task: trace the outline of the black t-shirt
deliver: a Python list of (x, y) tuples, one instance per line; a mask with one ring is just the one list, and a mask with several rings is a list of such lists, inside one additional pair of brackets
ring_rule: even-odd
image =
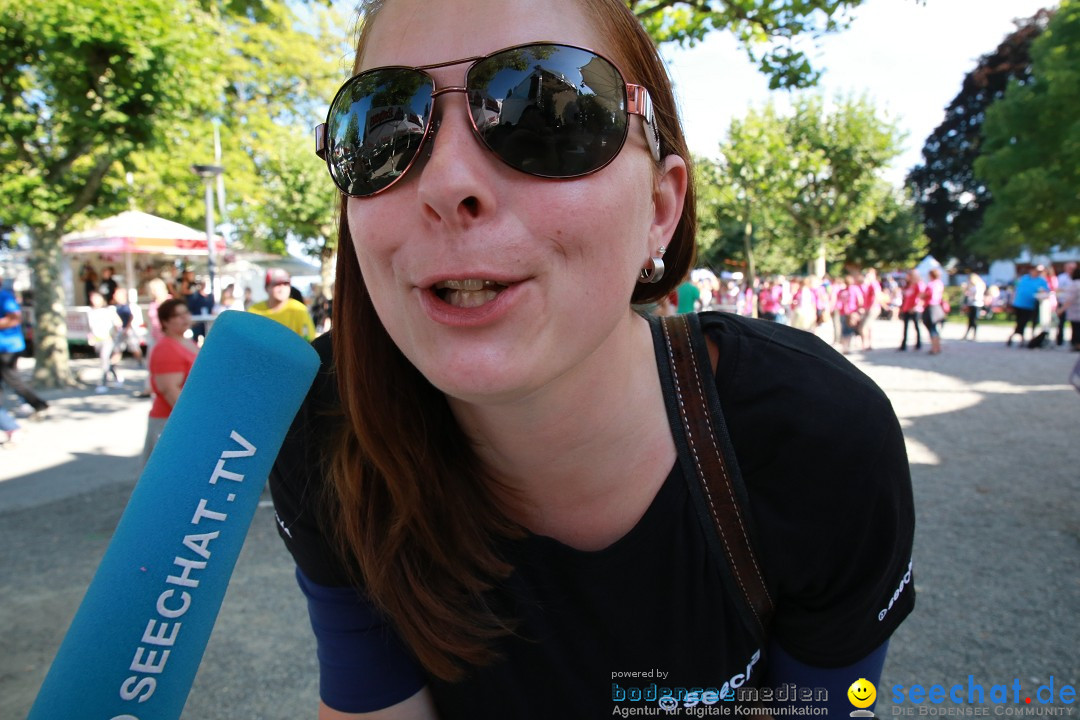
[(106, 279), (101, 280), (98, 288), (97, 289), (107, 303), (111, 303), (118, 285), (116, 280), (110, 277)]
[[(776, 608), (771, 637), (795, 658), (811, 666), (838, 667), (858, 661), (884, 642), (914, 606), (909, 570), (914, 522), (910, 480), (902, 434), (887, 398), (866, 376), (810, 333), (721, 313), (702, 313), (702, 327), (719, 349), (716, 388), (748, 494), (756, 547)], [(678, 462), (644, 516), (628, 534), (601, 552), (582, 552), (545, 537), (530, 535), (503, 548), (516, 569), (503, 591), (519, 630), (497, 645), (505, 660), (473, 671), (465, 681), (453, 685), (428, 679), (442, 717), (608, 717), (620, 693), (683, 688), (717, 689), (761, 683), (767, 661), (727, 595), (699, 523)], [(331, 436), (336, 395), (327, 340), (316, 339), (325, 368), (292, 429), (271, 478), (281, 534), (304, 574), (319, 585), (344, 585), (346, 576), (327, 542), (315, 503), (323, 488), (321, 439)]]
[(193, 292), (185, 298), (185, 303), (192, 315), (197, 315), (208, 314), (212, 309), (214, 305), (214, 300), (212, 295), (205, 295), (199, 292)]

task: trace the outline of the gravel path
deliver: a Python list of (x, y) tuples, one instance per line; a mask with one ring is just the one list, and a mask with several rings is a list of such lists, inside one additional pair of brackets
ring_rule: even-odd
[(889, 395), (904, 427), (911, 463), (917, 514), (915, 561), (916, 610), (893, 637), (875, 714), (884, 717), (892, 713), (891, 694), (884, 689), (896, 684), (967, 684), (969, 675), (986, 687), (1018, 680), (1030, 692), (1051, 680), (1076, 687), (1080, 678), (1080, 395), (1066, 380), (1079, 355), (1060, 349), (1034, 351), (1003, 346), (1008, 328), (985, 326), (978, 342), (956, 340), (964, 328), (958, 323), (947, 324), (942, 355), (896, 351), (899, 324), (880, 323), (889, 348), (856, 356), (855, 360)]
[[(1018, 678), (1026, 692), (1050, 681), (1077, 687), (1080, 675), (1080, 395), (1065, 380), (1079, 355), (1061, 350), (1032, 351), (1004, 347), (1005, 327), (983, 327), (979, 342), (959, 341), (960, 323), (949, 323), (942, 355), (897, 351), (900, 325), (880, 320), (875, 328), (877, 349), (850, 357), (889, 394), (907, 435), (918, 517), (915, 553), (916, 611), (895, 634), (879, 692), (878, 717), (894, 715), (890, 687), (958, 683), (1007, 684)], [(87, 390), (51, 395), (52, 415), (30, 426), (19, 446), (0, 448), (0, 718), (24, 718), (106, 546), (136, 478), (148, 405), (132, 397), (146, 376), (132, 370), (123, 389), (99, 396)], [(304, 607), (293, 580), (291, 562), (274, 531), (272, 511), (266, 501), (257, 513), (183, 717), (193, 720), (313, 718), (318, 688), (313, 648)], [(88, 380), (94, 373), (90, 360), (75, 363)]]

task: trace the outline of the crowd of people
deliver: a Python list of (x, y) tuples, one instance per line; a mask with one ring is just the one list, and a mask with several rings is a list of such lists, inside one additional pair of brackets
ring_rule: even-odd
[(1041, 264), (1032, 265), (1027, 274), (1018, 278), (1008, 297), (1008, 304), (1014, 309), (1016, 324), (1005, 345), (1012, 346), (1015, 337), (1020, 336), (1020, 346), (1025, 348), (1025, 331), (1030, 323), (1030, 336), (1027, 340), (1027, 347), (1038, 347), (1051, 343), (1050, 336), (1056, 327), (1055, 345), (1060, 346), (1064, 344), (1066, 323), (1072, 325), (1070, 350), (1080, 351), (1080, 338), (1077, 333), (1080, 320), (1080, 291), (1077, 287), (1077, 281), (1080, 277), (1077, 263), (1071, 261), (1064, 264), (1063, 270), (1059, 275)]
[[(652, 308), (655, 315), (666, 315), (707, 310), (720, 310), (789, 325), (815, 334), (848, 354), (856, 342), (861, 351), (873, 350), (873, 326), (879, 317), (904, 323), (899, 351), (921, 350), (926, 338), (930, 355), (942, 352), (941, 328), (950, 312), (942, 270), (932, 267), (924, 278), (917, 269), (879, 274), (874, 267), (836, 277), (771, 275), (747, 283), (739, 277), (718, 277), (710, 272), (695, 272)], [(162, 339), (171, 337), (193, 360), (213, 318), (225, 310), (244, 310), (273, 318), (309, 340), (330, 329), (331, 301), (318, 285), (306, 299), (283, 269), (273, 268), (264, 276), (267, 299), (254, 303), (250, 287), (241, 292), (230, 282), (214, 299), (208, 280), (187, 269), (174, 279), (157, 275), (142, 283), (149, 300), (145, 311), (116, 280), (114, 268), (105, 266), (100, 274), (87, 264), (81, 273), (89, 309), (87, 341), (99, 358), (100, 376), (94, 392), (105, 393), (124, 384), (120, 361), (125, 353), (142, 369), (151, 351)], [(1069, 260), (1058, 273), (1042, 264), (1034, 264), (1012, 284), (988, 284), (978, 273), (970, 273), (960, 285), (961, 312), (966, 324), (963, 340), (976, 340), (980, 321), (1009, 313), (1016, 321), (1006, 346), (1032, 347), (1052, 343), (1062, 347), (1069, 335), (1069, 349), (1080, 353), (1080, 266)], [(48, 412), (48, 404), (23, 381), (17, 371), (17, 360), (26, 348), (17, 296), (8, 289), (0, 292), (0, 371), (4, 383), (23, 401), (13, 410), (0, 403), (0, 442), (14, 442), (22, 432), (19, 417), (40, 421)], [(181, 386), (192, 363), (182, 361), (185, 354), (171, 352), (150, 363), (146, 384), (135, 396), (153, 399), (145, 456), (149, 454), (179, 390), (173, 393), (173, 375), (179, 371)], [(163, 323), (161, 307), (168, 301), (167, 316)], [(183, 369), (173, 368), (179, 355)]]
[[(99, 273), (87, 264), (80, 275), (88, 308), (86, 341), (99, 359), (100, 375), (94, 389), (99, 395), (125, 386), (121, 363), (126, 354), (138, 367), (148, 369), (145, 385), (133, 394), (152, 400), (142, 461), (146, 461), (175, 403), (213, 320), (224, 311), (250, 311), (281, 323), (309, 341), (329, 329), (331, 300), (317, 285), (307, 302), (284, 269), (272, 268), (265, 273), (266, 301), (253, 302), (249, 287), (241, 295), (234, 284), (226, 285), (215, 300), (209, 280), (187, 269), (175, 278), (157, 275), (144, 279), (141, 287), (149, 301), (145, 308), (130, 300), (128, 289), (117, 281), (113, 267), (105, 267)], [(12, 444), (23, 431), (17, 416), (38, 420), (44, 417), (49, 407), (22, 379), (15, 368), (19, 356), (26, 350), (20, 305), (14, 292), (3, 289), (0, 293), (0, 370), (4, 383), (25, 401), (13, 413), (0, 402), (0, 444)]]
[[(146, 395), (153, 398), (142, 457), (143, 464), (147, 461), (182, 390), (213, 319), (221, 313), (231, 311), (246, 311), (272, 319), (289, 328), (308, 341), (313, 340), (319, 332), (300, 291), (292, 285), (292, 278), (288, 272), (279, 268), (271, 268), (265, 273), (264, 284), (268, 299), (252, 303), (250, 290), (242, 297), (237, 297), (235, 285), (230, 284), (223, 288), (219, 298), (215, 299), (208, 279), (195, 277), (190, 271), (183, 273), (173, 295), (167, 295), (167, 285), (162, 281), (150, 290), (153, 298), (149, 307), (148, 340), (149, 363)], [(319, 291), (317, 307), (329, 302)], [(324, 320), (320, 330), (328, 329)]]
[[(926, 338), (930, 355), (942, 352), (941, 328), (953, 309), (946, 294), (946, 277), (941, 267), (932, 267), (924, 274), (917, 269), (879, 274), (873, 267), (833, 277), (771, 275), (746, 282), (740, 277), (718, 277), (710, 272), (696, 272), (653, 309), (658, 316), (706, 310), (720, 310), (782, 323), (816, 334), (848, 354), (856, 341), (861, 351), (873, 350), (873, 325), (878, 318), (894, 319), (904, 323), (899, 351), (921, 350)], [(1020, 336), (1020, 346), (1051, 342), (1050, 334), (1056, 331), (1055, 345), (1064, 345), (1067, 325), (1072, 325), (1070, 349), (1080, 351), (1080, 289), (1077, 285), (1077, 262), (1068, 261), (1057, 275), (1043, 264), (1035, 264), (1013, 284), (988, 284), (978, 273), (970, 273), (960, 285), (961, 311), (966, 321), (963, 339), (977, 340), (979, 321), (1003, 314), (1015, 315), (1016, 326), (1006, 345), (1013, 346), (1013, 337)]]
[(928, 307), (940, 307), (943, 299), (943, 285), (939, 276), (933, 285), (919, 280), (916, 270), (898, 278), (892, 273), (880, 278), (875, 267), (835, 277), (793, 276), (775, 275), (754, 278), (750, 283), (734, 277), (719, 278), (710, 273), (700, 273), (695, 280), (687, 279), (680, 288), (690, 285), (696, 286), (695, 304), (686, 306), (669, 297), (661, 302), (656, 312), (661, 315), (699, 310), (721, 310), (745, 316), (752, 316), (792, 326), (818, 335), (848, 353), (856, 340), (862, 350), (873, 350), (873, 326), (878, 317), (903, 318), (906, 314), (911, 321), (924, 322), (923, 311)]

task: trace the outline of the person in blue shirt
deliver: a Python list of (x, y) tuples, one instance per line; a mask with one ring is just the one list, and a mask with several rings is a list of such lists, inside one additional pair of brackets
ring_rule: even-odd
[(1022, 277), (1017, 281), (1014, 293), (1013, 304), (1016, 320), (1016, 326), (1007, 340), (1006, 345), (1012, 347), (1014, 337), (1019, 334), (1023, 346), (1025, 328), (1030, 321), (1033, 337), (1036, 332), (1039, 301), (1049, 292), (1050, 288), (1044, 276), (1045, 269), (1043, 265), (1033, 265), (1030, 269), (1028, 274)]
[(0, 378), (33, 408), (34, 417), (39, 417), (48, 409), (48, 403), (38, 396), (20, 377), (16, 368), (19, 355), (24, 351), (26, 347), (22, 324), (21, 306), (13, 292), (7, 286), (0, 288)]

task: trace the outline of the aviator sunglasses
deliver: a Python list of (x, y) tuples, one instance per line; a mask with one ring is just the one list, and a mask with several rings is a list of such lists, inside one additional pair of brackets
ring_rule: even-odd
[[(467, 96), (471, 124), (477, 139), (507, 165), (535, 177), (567, 179), (587, 175), (602, 169), (618, 155), (627, 137), (630, 113), (643, 117), (646, 140), (655, 161), (659, 159), (659, 139), (655, 129), (651, 99), (644, 86), (627, 83), (614, 63), (589, 50), (557, 43), (533, 43), (500, 50), (493, 54), (416, 67), (389, 66), (367, 70), (346, 81), (332, 101), (325, 123), (316, 127), (316, 153), (326, 161), (331, 176), (342, 193), (352, 197), (369, 197), (389, 188), (409, 171), (437, 130), (438, 122), (432, 120), (435, 97), (459, 91)], [(426, 70), (468, 63), (464, 86), (436, 87), (434, 78)]]

